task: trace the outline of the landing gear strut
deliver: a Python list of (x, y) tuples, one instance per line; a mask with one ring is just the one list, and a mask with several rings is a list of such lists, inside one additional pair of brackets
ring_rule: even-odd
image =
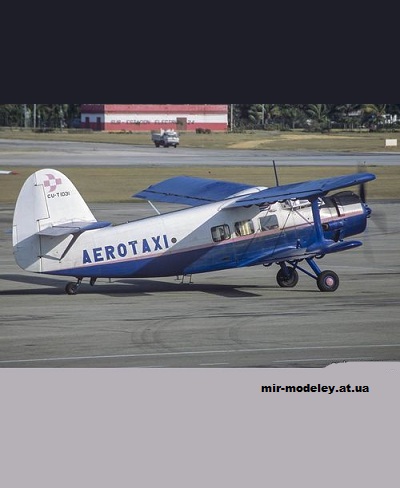
[[(69, 282), (65, 287), (65, 292), (70, 295), (76, 295), (79, 287), (80, 286), (83, 279), (82, 277), (78, 278), (77, 277), (77, 282)], [(90, 281), (90, 285), (94, 287), (95, 281), (96, 283), (97, 278), (91, 276)]]
[(281, 268), (278, 272), (276, 278), (277, 282), (280, 287), (287, 288), (296, 286), (299, 279), (297, 270), (299, 270), (305, 274), (316, 280), (319, 290), (325, 292), (332, 292), (338, 289), (339, 283), (339, 278), (337, 274), (330, 270), (321, 271), (317, 264), (315, 262), (313, 258), (305, 258), (312, 270), (314, 272), (312, 273), (298, 265), (301, 260), (287, 262), (292, 266), (288, 266), (285, 261), (277, 263)]
[(76, 295), (77, 293), (77, 291), (82, 281), (82, 278), (78, 278), (77, 282), (68, 282), (65, 288), (66, 293), (70, 295)]
[(295, 287), (298, 282), (299, 277), (297, 272), (294, 267), (289, 267), (284, 263), (279, 263), (281, 268), (278, 272), (276, 277), (278, 285), (285, 288), (288, 287)]

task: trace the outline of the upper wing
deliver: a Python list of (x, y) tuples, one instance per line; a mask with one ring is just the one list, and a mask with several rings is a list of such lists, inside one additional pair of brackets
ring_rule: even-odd
[[(375, 179), (375, 175), (370, 173), (357, 173), (346, 175), (285, 185), (264, 189), (260, 189), (251, 185), (201, 178), (182, 176), (172, 178), (151, 186), (144, 190), (132, 196), (151, 200), (175, 203), (181, 203), (193, 206), (219, 201), (227, 200), (225, 208), (246, 206), (255, 204), (257, 205), (290, 199), (307, 199), (324, 195), (332, 190), (360, 184)], [(239, 191), (242, 195), (236, 195)]]
[(253, 185), (202, 178), (185, 176), (174, 177), (153, 185), (142, 191), (131, 196), (148, 200), (184, 204), (192, 206), (196, 206), (223, 200), (232, 195), (241, 191), (253, 188)]
[(225, 208), (230, 207), (237, 207), (246, 205), (272, 203), (279, 201), (291, 199), (309, 199), (324, 195), (332, 190), (343, 188), (364, 183), (372, 180), (376, 178), (375, 174), (367, 173), (357, 173), (353, 174), (340, 176), (285, 185), (275, 187), (266, 189), (254, 194), (244, 196), (227, 204)]

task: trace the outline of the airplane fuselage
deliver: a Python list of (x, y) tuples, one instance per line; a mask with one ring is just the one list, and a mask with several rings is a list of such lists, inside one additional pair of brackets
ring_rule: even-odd
[[(77, 282), (66, 283), (67, 294), (75, 294), (83, 279), (90, 278), (91, 285), (99, 278), (146, 278), (189, 275), (226, 269), (276, 263), (280, 268), (276, 276), (279, 287), (290, 288), (297, 285), (299, 270), (315, 279), (320, 291), (336, 291), (340, 279), (333, 271), (320, 269), (313, 258), (361, 246), (361, 241), (345, 238), (364, 232), (371, 211), (366, 203), (362, 185), (376, 177), (368, 172), (346, 175), (267, 188), (240, 183), (187, 176), (174, 177), (152, 185), (133, 195), (144, 200), (185, 205), (183, 209), (114, 226), (107, 222), (97, 220), (75, 186), (67, 176), (54, 169), (45, 168), (37, 171), (28, 177), (21, 189), (15, 206), (13, 222), (13, 252), (17, 264), (25, 271), (75, 277)], [(329, 192), (349, 187), (360, 184), (360, 197), (351, 191)], [(310, 266), (311, 273), (298, 264), (304, 260)]]
[[(191, 274), (259, 264), (267, 264), (284, 258), (289, 249), (292, 256), (297, 248), (299, 256), (307, 254), (306, 249), (315, 231), (310, 203), (289, 202), (271, 204), (261, 211), (259, 206), (253, 205), (247, 208), (223, 208), (220, 202), (189, 208), (128, 223), (85, 232), (78, 236), (49, 237), (38, 236), (38, 251), (41, 260), (32, 263), (30, 271), (80, 277), (155, 277)], [(322, 223), (354, 219), (364, 219), (364, 209), (358, 201), (341, 216), (333, 206), (322, 206), (320, 211)]]

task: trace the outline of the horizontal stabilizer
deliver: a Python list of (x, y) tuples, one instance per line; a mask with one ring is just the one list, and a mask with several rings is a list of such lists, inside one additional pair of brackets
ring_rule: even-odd
[(153, 185), (144, 190), (131, 196), (133, 197), (162, 202), (185, 204), (185, 205), (196, 206), (223, 200), (241, 191), (253, 188), (253, 185), (202, 178), (185, 176), (174, 177)]
[(49, 227), (43, 230), (38, 232), (37, 235), (47, 236), (51, 236), (53, 237), (71, 234), (81, 233), (87, 231), (106, 227), (111, 225), (111, 223), (103, 221), (102, 222), (96, 221), (94, 222), (69, 222)]

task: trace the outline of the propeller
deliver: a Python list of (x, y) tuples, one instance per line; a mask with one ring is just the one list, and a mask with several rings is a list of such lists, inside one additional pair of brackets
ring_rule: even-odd
[[(375, 209), (371, 214), (372, 219), (374, 223), (378, 229), (381, 233), (387, 233), (387, 228), (386, 214), (383, 212), (379, 212)], [(362, 203), (367, 204), (367, 199), (366, 184), (362, 182), (359, 186), (359, 195)], [(365, 172), (367, 169), (365, 160), (363, 164), (358, 163), (357, 168), (358, 172)]]

